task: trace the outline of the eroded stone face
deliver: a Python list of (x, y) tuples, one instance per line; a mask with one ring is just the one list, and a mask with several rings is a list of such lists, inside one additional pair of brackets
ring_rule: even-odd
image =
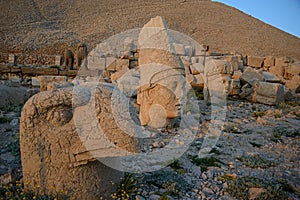
[[(171, 90), (166, 87), (159, 84), (157, 84), (151, 88), (145, 88), (144, 90), (140, 89), (138, 97), (138, 103), (141, 104), (140, 111), (140, 120), (142, 125), (148, 125), (157, 128), (166, 126), (169, 121), (167, 119), (174, 119), (180, 116), (180, 97), (177, 97)], [(177, 86), (181, 87), (179, 84)]]
[(180, 106), (182, 99), (185, 80), (184, 73), (185, 75), (183, 64), (174, 47), (173, 40), (170, 35), (163, 17), (157, 17), (150, 20), (141, 31), (139, 37), (139, 43), (140, 47), (139, 56), (139, 65), (141, 77), (140, 80), (140, 87), (138, 93), (138, 104), (140, 104), (140, 117), (141, 125), (148, 125), (155, 128), (165, 127), (173, 123), (169, 119), (174, 119), (180, 116)]
[[(123, 173), (107, 166), (96, 160), (99, 157), (104, 157), (110, 155), (117, 156), (119, 151), (116, 147), (122, 148), (128, 151), (135, 151), (137, 143), (134, 138), (127, 135), (124, 131), (119, 128), (114, 119), (111, 109), (111, 98), (113, 86), (99, 85), (96, 89), (97, 93), (93, 96), (97, 99), (91, 110), (87, 110), (87, 107), (92, 98), (87, 89), (82, 87), (77, 92), (71, 87), (47, 91), (39, 93), (31, 98), (25, 105), (23, 109), (20, 124), (20, 144), (21, 148), (23, 180), (29, 183), (26, 187), (32, 189), (39, 185), (39, 193), (54, 194), (59, 191), (64, 190), (70, 199), (99, 199), (100, 196), (109, 197), (114, 188), (109, 181), (117, 182), (123, 174)], [(80, 110), (93, 113), (95, 123)], [(111, 148), (101, 149), (99, 146), (105, 146), (105, 144), (114, 144), (116, 151)], [(75, 115), (83, 121), (87, 126), (79, 126), (78, 121), (75, 120)], [(107, 135), (100, 135), (100, 132), (92, 132), (100, 126), (103, 127), (103, 133)], [(87, 146), (93, 142), (98, 146)], [(99, 144), (100, 139), (108, 141)], [(80, 131), (80, 127), (85, 128), (85, 132)], [(83, 138), (89, 140), (87, 143)]]

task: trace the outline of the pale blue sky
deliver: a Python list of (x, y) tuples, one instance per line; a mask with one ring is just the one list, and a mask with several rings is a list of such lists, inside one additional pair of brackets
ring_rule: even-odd
[(300, 38), (300, 0), (214, 0), (231, 6), (236, 8), (254, 17), (259, 19), (264, 22), (271, 25)]

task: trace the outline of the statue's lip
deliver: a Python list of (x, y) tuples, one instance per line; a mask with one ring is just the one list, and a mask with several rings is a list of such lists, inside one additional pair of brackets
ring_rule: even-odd
[(181, 103), (177, 103), (176, 105), (175, 103), (175, 107), (179, 107), (179, 108), (183, 105)]

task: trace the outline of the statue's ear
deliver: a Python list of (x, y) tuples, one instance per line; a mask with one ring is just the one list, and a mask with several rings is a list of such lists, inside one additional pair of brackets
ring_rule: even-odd
[(152, 104), (153, 102), (153, 100), (151, 96), (151, 90), (147, 89), (139, 88), (138, 90), (137, 101), (137, 102), (140, 106), (143, 103)]

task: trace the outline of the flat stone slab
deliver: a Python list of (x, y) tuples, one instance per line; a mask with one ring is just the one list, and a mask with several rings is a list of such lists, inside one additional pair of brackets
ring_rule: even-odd
[(275, 83), (280, 83), (281, 81), (281, 79), (272, 73), (263, 71), (262, 74), (263, 75), (266, 82)]

